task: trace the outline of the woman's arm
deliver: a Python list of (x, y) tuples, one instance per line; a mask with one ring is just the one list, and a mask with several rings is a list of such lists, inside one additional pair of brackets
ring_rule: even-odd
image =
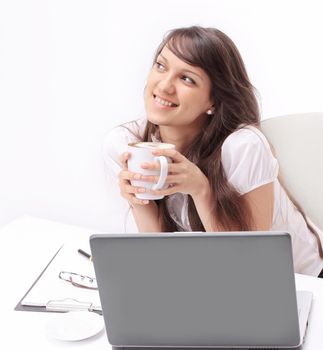
[[(197, 193), (192, 195), (193, 200), (198, 214), (206, 232), (212, 232), (223, 231), (224, 229), (217, 219), (214, 215), (214, 210), (213, 210), (215, 199), (212, 194), (207, 178), (206, 179), (205, 188), (203, 185)], [(233, 226), (231, 230), (234, 230)]]
[(252, 230), (257, 231), (263, 231), (270, 230), (272, 226), (273, 219), (274, 203), (274, 183), (272, 182), (261, 186), (243, 195), (247, 202), (249, 206), (251, 214), (252, 222)]
[(158, 208), (155, 201), (150, 201), (150, 203), (144, 206), (135, 204), (130, 206), (139, 232), (162, 232), (163, 228), (161, 220), (159, 219), (159, 215)]
[[(250, 230), (255, 231), (263, 231), (270, 230), (272, 226), (274, 202), (274, 193), (273, 184), (272, 182), (259, 187), (243, 195), (250, 210), (252, 226), (251, 226)], [(218, 231), (223, 231), (223, 227), (218, 222), (212, 210), (212, 206), (214, 202), (211, 192), (206, 186), (197, 193), (193, 198), (197, 211), (205, 229), (207, 232)], [(235, 231), (240, 229), (232, 223), (230, 230)]]
[[(199, 216), (206, 231), (210, 232), (215, 231), (223, 231), (224, 229), (214, 215), (214, 204), (215, 200), (212, 195), (208, 179), (198, 167), (179, 152), (175, 150), (165, 150), (152, 151), (155, 156), (163, 155), (172, 159), (172, 163), (169, 164), (169, 174), (166, 180), (170, 187), (164, 190), (151, 190), (151, 193), (159, 195), (170, 195), (178, 192), (187, 194), (192, 197)], [(145, 169), (150, 169), (159, 170), (159, 163), (146, 163), (141, 166)], [(146, 181), (155, 182), (159, 181), (157, 176), (141, 176), (141, 180)], [(232, 225), (232, 230), (236, 229)]]
[(127, 152), (126, 152), (121, 155), (120, 160), (122, 165), (122, 169), (119, 174), (119, 185), (121, 194), (128, 202), (132, 211), (139, 232), (162, 232), (162, 226), (161, 221), (159, 218), (159, 214), (158, 207), (154, 201), (143, 200), (136, 198), (135, 193), (142, 193), (146, 190), (144, 188), (132, 186), (130, 180), (136, 180), (140, 179), (141, 175), (133, 173), (128, 170), (127, 163), (128, 159), (132, 156)]
[[(178, 192), (189, 194), (193, 200), (199, 216), (204, 227), (207, 232), (220, 231), (224, 230), (218, 219), (214, 215), (214, 206), (215, 200), (210, 189), (209, 181), (203, 173), (198, 167), (177, 151), (173, 150), (160, 150), (152, 152), (157, 156), (162, 155), (170, 157), (173, 161), (169, 166), (170, 175), (168, 175), (166, 182), (172, 185), (167, 190), (151, 191), (152, 193), (162, 195), (169, 195)], [(259, 187), (243, 195), (250, 209), (252, 225), (251, 230), (269, 230), (272, 225), (274, 201), (274, 197), (273, 182)], [(153, 176), (142, 176), (140, 180), (156, 182), (158, 179)], [(143, 168), (150, 169), (159, 169), (158, 163), (152, 164), (146, 163)], [(225, 229), (234, 231), (240, 229), (236, 224), (232, 223), (231, 227)]]

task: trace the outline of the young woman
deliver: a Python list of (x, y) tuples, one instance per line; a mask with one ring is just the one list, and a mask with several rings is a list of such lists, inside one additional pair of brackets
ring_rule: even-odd
[[(118, 176), (121, 196), (128, 201), (140, 232), (271, 230), (284, 230), (291, 233), (292, 239), (295, 271), (317, 276), (323, 268), (322, 251), (318, 234), (309, 227), (304, 217), (288, 196), (278, 180), (278, 164), (266, 139), (259, 129), (259, 110), (253, 87), (249, 80), (243, 61), (235, 45), (228, 36), (216, 29), (195, 27), (177, 29), (170, 31), (158, 48), (147, 81), (144, 94), (146, 117), (113, 129), (105, 141), (105, 154), (106, 164), (113, 176)], [(174, 144), (177, 150), (157, 150), (154, 155), (162, 155), (172, 158), (167, 182), (170, 186), (165, 190), (151, 192), (164, 195), (164, 199), (157, 201), (148, 201), (137, 199), (135, 193), (143, 193), (145, 189), (131, 186), (130, 179), (157, 182), (155, 177), (132, 173), (127, 168), (127, 161), (131, 155), (120, 150), (125, 150), (128, 143), (137, 141), (159, 141)], [(144, 163), (142, 169), (158, 169), (158, 164)]]

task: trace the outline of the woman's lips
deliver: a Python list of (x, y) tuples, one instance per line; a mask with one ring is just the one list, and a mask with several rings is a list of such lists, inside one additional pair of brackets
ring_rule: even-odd
[(178, 106), (178, 105), (172, 102), (162, 98), (154, 94), (153, 95), (153, 96), (155, 104), (162, 108), (174, 108)]

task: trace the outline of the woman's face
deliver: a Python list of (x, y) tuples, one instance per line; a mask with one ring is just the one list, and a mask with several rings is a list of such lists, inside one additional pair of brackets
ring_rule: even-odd
[(172, 126), (182, 126), (201, 127), (207, 118), (206, 111), (212, 107), (212, 102), (210, 98), (211, 81), (203, 69), (188, 64), (181, 60), (165, 46), (157, 58), (156, 62), (149, 73), (144, 97), (145, 101), (145, 106), (148, 120), (157, 125)]

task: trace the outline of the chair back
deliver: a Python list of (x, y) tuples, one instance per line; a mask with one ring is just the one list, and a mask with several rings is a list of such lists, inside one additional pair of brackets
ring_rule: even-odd
[(321, 113), (310, 113), (280, 116), (261, 121), (261, 129), (273, 147), (280, 166), (280, 171), (284, 184), (287, 189), (300, 205), (309, 219), (323, 232), (323, 112)]

